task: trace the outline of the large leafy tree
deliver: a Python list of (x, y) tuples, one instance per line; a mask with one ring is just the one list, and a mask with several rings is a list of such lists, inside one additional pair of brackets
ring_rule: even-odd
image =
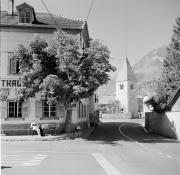
[(176, 25), (174, 26), (173, 33), (171, 40), (171, 42), (167, 49), (168, 52), (167, 55), (163, 61), (163, 71), (162, 76), (160, 80), (161, 84), (158, 89), (158, 101), (160, 104), (162, 108), (164, 108), (168, 102), (169, 100), (175, 92), (180, 86), (180, 17), (178, 17), (176, 21)]
[[(97, 88), (102, 85), (107, 83), (109, 79), (108, 73), (116, 69), (110, 64), (110, 52), (108, 48), (96, 40), (89, 40), (89, 47), (84, 50), (83, 53), (78, 40), (76, 36), (68, 34), (64, 32), (56, 31), (53, 36), (53, 39), (49, 42), (43, 39), (36, 35), (33, 38), (29, 43), (27, 47), (23, 45), (19, 45), (15, 52), (13, 56), (15, 59), (19, 60), (20, 70), (21, 75), (20, 79), (22, 86), (17, 92), (17, 100), (25, 101), (31, 97), (35, 97), (37, 93), (41, 93), (41, 99), (46, 101), (50, 104), (55, 104), (59, 101), (63, 103), (66, 106), (72, 102), (77, 101), (82, 98), (86, 98), (92, 95)], [(71, 117), (71, 111), (69, 111), (66, 118)]]

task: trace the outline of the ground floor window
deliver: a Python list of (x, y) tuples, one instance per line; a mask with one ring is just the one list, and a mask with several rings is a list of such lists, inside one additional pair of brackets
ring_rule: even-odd
[(56, 105), (50, 105), (46, 103), (48, 102), (43, 102), (43, 117), (48, 118), (52, 117), (56, 117)]
[(8, 101), (8, 117), (13, 118), (21, 118), (22, 116), (22, 103), (20, 102), (12, 101)]

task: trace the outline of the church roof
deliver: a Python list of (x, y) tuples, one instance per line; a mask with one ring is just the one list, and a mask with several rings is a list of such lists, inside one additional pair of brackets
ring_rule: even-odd
[(116, 80), (116, 82), (128, 81), (132, 81), (136, 82), (137, 81), (136, 77), (134, 73), (127, 57), (126, 58), (124, 62), (120, 71)]

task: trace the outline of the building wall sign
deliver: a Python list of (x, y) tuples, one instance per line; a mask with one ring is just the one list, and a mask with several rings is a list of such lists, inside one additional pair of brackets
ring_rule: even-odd
[(21, 87), (20, 81), (18, 80), (2, 80), (4, 79), (0, 80), (0, 87), (8, 88), (9, 87)]

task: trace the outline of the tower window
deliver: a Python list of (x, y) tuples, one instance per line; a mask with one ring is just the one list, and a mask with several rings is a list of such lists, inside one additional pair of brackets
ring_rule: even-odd
[(121, 90), (124, 89), (124, 84), (120, 84), (120, 88)]
[(132, 90), (134, 89), (134, 85), (132, 83), (130, 86), (131, 91)]

